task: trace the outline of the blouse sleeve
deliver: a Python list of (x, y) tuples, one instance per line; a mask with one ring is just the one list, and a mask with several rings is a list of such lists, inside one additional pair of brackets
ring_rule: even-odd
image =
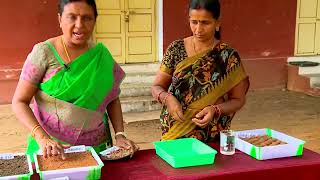
[(34, 85), (37, 86), (41, 83), (44, 76), (46, 72), (47, 66), (46, 56), (44, 48), (44, 43), (39, 43), (34, 46), (32, 50), (27, 57), (27, 58), (22, 69), (21, 76), (20, 74), (20, 79), (22, 79), (29, 82)]
[(163, 58), (160, 68), (160, 71), (164, 72), (170, 75), (172, 75), (174, 71), (175, 65), (175, 60), (179, 60), (177, 59), (181, 57), (180, 56), (178, 45), (179, 47), (178, 41), (173, 41), (168, 47)]

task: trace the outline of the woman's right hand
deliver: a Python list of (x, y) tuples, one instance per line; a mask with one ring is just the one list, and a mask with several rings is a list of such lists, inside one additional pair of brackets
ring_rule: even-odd
[(167, 109), (170, 115), (177, 121), (182, 122), (184, 121), (182, 107), (179, 101), (172, 95), (168, 95), (167, 99), (166, 100), (165, 104), (167, 107)]
[(63, 145), (54, 140), (49, 137), (45, 137), (41, 136), (43, 137), (36, 139), (42, 151), (44, 158), (46, 158), (50, 156), (57, 156), (57, 155), (61, 156), (61, 159), (64, 160), (66, 159), (64, 151), (65, 148), (69, 148), (71, 146), (67, 145)]

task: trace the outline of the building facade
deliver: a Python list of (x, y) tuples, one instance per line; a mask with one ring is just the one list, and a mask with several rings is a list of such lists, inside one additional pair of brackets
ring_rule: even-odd
[[(223, 0), (221, 13), (222, 29), (222, 40), (238, 50), (251, 80), (251, 89), (262, 89), (285, 88), (287, 81), (287, 57), (306, 55), (316, 55), (320, 53), (319, 43), (320, 35), (320, 0), (267, 0), (263, 1), (249, 0)], [(105, 43), (117, 61), (124, 64), (131, 63), (157, 63), (161, 60), (167, 46), (174, 40), (191, 35), (188, 22), (188, 0), (96, 0), (99, 14), (95, 31), (94, 40)], [(1, 2), (0, 15), (2, 19), (2, 27), (0, 33), (0, 103), (10, 103), (22, 66), (27, 55), (31, 50), (34, 44), (60, 34), (57, 16), (57, 0), (31, 0), (25, 1), (15, 0)]]

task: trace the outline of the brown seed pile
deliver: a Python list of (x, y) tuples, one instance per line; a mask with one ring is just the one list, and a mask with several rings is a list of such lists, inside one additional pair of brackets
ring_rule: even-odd
[(76, 168), (80, 167), (97, 166), (98, 164), (97, 162), (92, 155), (91, 152), (78, 152), (76, 153), (66, 153), (66, 159), (64, 160), (61, 159), (61, 156), (52, 156), (45, 159), (43, 156), (39, 155), (37, 157), (39, 165), (39, 167), (41, 171), (54, 170), (61, 169)]
[(129, 150), (121, 148), (117, 150), (112, 152), (109, 154), (105, 156), (100, 157), (104, 160), (117, 160), (122, 158), (127, 157), (131, 155), (133, 153), (131, 149), (127, 149)]

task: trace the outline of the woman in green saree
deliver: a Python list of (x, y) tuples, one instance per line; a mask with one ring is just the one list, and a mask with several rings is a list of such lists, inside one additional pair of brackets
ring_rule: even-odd
[(249, 82), (237, 51), (225, 43), (220, 41), (220, 4), (219, 0), (190, 0), (189, 9), (189, 15), (190, 27), (193, 35), (183, 39), (174, 41), (169, 45), (155, 80), (151, 88), (154, 98), (164, 105), (161, 111), (160, 119), (162, 126), (162, 135), (161, 140), (167, 140), (186, 137), (193, 137), (207, 143), (213, 141), (218, 140), (219, 131), (230, 128), (231, 121), (234, 115), (245, 103), (245, 95), (249, 86)]
[[(41, 149), (45, 157), (55, 155), (60, 155), (64, 159), (64, 148), (74, 145), (84, 145), (93, 146), (96, 151), (99, 152), (112, 145), (112, 140), (108, 122), (109, 118), (113, 126), (115, 133), (116, 145), (128, 149), (136, 150), (136, 147), (132, 141), (126, 138), (124, 131), (122, 115), (120, 102), (118, 97), (120, 92), (120, 84), (125, 75), (122, 69), (113, 59), (107, 48), (102, 43), (94, 44), (90, 42), (97, 16), (97, 12), (96, 5), (94, 0), (60, 0), (58, 18), (63, 34), (35, 45), (31, 53), (29, 54), (22, 70), (21, 77), (17, 86), (12, 102), (14, 111), (17, 117), (31, 132), (28, 138), (27, 153), (31, 154)], [(30, 108), (29, 103), (34, 96), (33, 113)]]

